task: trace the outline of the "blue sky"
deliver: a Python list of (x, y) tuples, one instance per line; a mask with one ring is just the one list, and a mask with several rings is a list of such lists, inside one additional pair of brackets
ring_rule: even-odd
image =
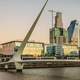
[[(46, 0), (0, 0), (0, 43), (9, 41), (14, 40), (23, 40), (26, 34), (30, 28), (36, 17), (43, 5), (45, 1)], [(49, 29), (51, 26), (51, 15), (48, 11), (49, 9), (53, 9), (54, 11), (58, 11), (62, 12), (63, 20), (63, 24), (66, 29), (69, 25), (71, 20), (72, 20), (76, 19), (80, 21), (80, 0), (49, 0), (49, 1), (37, 25), (36, 26), (36, 27), (30, 39), (31, 40), (43, 42), (47, 43), (48, 41), (49, 43)], [(55, 14), (54, 15), (55, 17)]]

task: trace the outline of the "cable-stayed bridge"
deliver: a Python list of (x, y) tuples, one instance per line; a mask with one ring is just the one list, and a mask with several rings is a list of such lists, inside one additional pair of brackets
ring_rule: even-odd
[(8, 65), (12, 63), (14, 63), (17, 70), (22, 70), (22, 66), (23, 68), (22, 63), (18, 63), (20, 62), (24, 62), (21, 60), (21, 55), (26, 45), (26, 44), (28, 41), (31, 35), (34, 30), (37, 23), (42, 13), (43, 12), (46, 5), (48, 1), (49, 0), (46, 0), (45, 4), (44, 5), (41, 10), (36, 19), (32, 25), (26, 36), (22, 42), (19, 49), (18, 50), (8, 62), (4, 62), (0, 63), (0, 65), (4, 65), (6, 69), (7, 67), (8, 69)]
[(37, 23), (42, 13), (43, 12), (46, 5), (48, 1), (49, 0), (46, 0), (45, 4), (44, 5), (41, 10), (36, 19), (32, 25), (26, 36), (22, 42), (19, 49), (18, 50), (9, 61), (5, 62), (1, 62), (0, 65), (0, 69), (6, 69), (4, 70), (15, 69), (17, 71), (21, 71), (21, 73), (23, 69), (30, 68), (40, 68), (38, 67), (43, 68), (47, 68), (52, 67), (50, 68), (55, 67), (69, 67), (72, 66), (70, 67), (75, 66), (80, 66), (80, 60), (58, 60), (51, 58), (45, 58), (47, 59), (43, 58), (39, 58), (33, 59), (33, 58), (26, 60), (22, 60), (21, 58), (21, 54), (22, 54), (27, 42), (28, 42), (29, 39), (31, 35), (34, 30)]

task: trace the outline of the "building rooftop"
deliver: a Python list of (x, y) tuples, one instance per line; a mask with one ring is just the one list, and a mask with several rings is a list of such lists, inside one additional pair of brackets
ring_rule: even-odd
[[(5, 42), (0, 44), (1, 45), (5, 45), (6, 44), (18, 42), (23, 42), (19, 40), (15, 40), (13, 41)], [(34, 43), (43, 44), (45, 43), (41, 42), (30, 41), (27, 43)]]

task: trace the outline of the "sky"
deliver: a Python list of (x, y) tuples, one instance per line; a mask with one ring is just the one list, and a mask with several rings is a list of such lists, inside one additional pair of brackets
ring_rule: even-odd
[[(27, 33), (37, 16), (45, 2), (45, 0), (0, 0), (0, 43), (2, 43), (15, 40), (23, 40)], [(67, 28), (69, 25), (71, 20), (78, 19), (76, 20), (80, 21), (80, 0), (49, 0), (47, 5), (46, 6), (46, 7), (39, 20), (34, 31), (31, 36), (30, 41), (42, 42), (49, 43), (49, 30), (51, 27), (51, 13), (47, 11), (49, 10), (53, 10), (52, 9), (57, 12), (57, 11), (62, 12), (63, 24), (64, 26), (63, 27), (67, 29)], [(55, 14), (54, 12), (53, 18), (53, 22), (54, 24), (54, 20)]]

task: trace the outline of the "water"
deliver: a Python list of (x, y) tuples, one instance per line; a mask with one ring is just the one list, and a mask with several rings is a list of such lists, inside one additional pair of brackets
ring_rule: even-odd
[(4, 72), (0, 71), (0, 80), (80, 80), (80, 67), (72, 67), (68, 68), (50, 68), (36, 69), (31, 69), (23, 70), (23, 73), (9, 72)]

